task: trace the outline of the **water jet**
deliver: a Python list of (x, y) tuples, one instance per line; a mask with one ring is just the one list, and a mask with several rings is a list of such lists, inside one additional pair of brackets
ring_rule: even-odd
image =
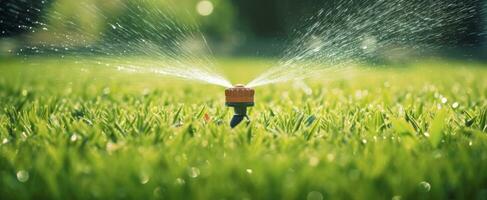
[(233, 129), (235, 127), (245, 118), (249, 119), (247, 115), (247, 107), (254, 106), (254, 96), (255, 92), (254, 89), (246, 87), (242, 84), (238, 84), (233, 87), (225, 89), (225, 105), (229, 107), (233, 107), (235, 113), (231, 120), (230, 125)]

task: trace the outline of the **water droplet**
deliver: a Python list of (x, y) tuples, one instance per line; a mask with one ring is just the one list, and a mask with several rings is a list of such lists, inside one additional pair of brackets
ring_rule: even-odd
[(363, 139), (361, 140), (362, 144), (367, 144), (367, 140), (365, 139)]
[(392, 197), (392, 200), (401, 200), (402, 197), (398, 195), (396, 195)]
[(448, 102), (447, 98), (443, 97), (442, 99), (441, 97), (441, 102), (444, 104)]
[(471, 146), (473, 145), (473, 142), (471, 141), (469, 141), (468, 145)]
[(21, 93), (22, 96), (27, 96), (28, 92), (27, 90), (23, 89)]
[(423, 191), (428, 192), (431, 190), (431, 186), (430, 183), (426, 182), (427, 181), (423, 181), (419, 183), (419, 185), (422, 189)]
[(28, 181), (29, 179), (29, 173), (27, 171), (23, 170), (19, 170), (16, 174), (18, 181), (23, 183)]
[(2, 144), (6, 144), (10, 141), (6, 138), (5, 138), (2, 140)]
[(316, 191), (311, 191), (313, 192), (309, 192), (307, 196), (307, 200), (323, 200), (323, 196), (320, 192)]
[(147, 184), (150, 180), (150, 176), (145, 173), (142, 173), (140, 176), (140, 183), (143, 184)]
[(459, 104), (458, 102), (454, 102), (452, 105), (453, 110), (454, 109), (458, 108)]
[(72, 134), (70, 138), (70, 141), (73, 142), (77, 141), (79, 138), (79, 136), (75, 133), (76, 134)]
[(189, 171), (189, 176), (193, 178), (197, 178), (200, 174), (200, 170), (199, 169), (195, 167), (191, 167)]
[(21, 136), (23, 140), (26, 140), (28, 137), (27, 133), (25, 132), (21, 132)]
[(185, 180), (181, 178), (177, 178), (175, 182), (176, 185), (184, 185), (185, 184)]
[(251, 169), (246, 169), (246, 171), (248, 174), (252, 174), (253, 172), (253, 170)]

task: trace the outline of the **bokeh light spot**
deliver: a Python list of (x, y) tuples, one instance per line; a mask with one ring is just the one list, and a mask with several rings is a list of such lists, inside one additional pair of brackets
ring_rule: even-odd
[(214, 9), (213, 3), (209, 1), (205, 0), (201, 1), (200, 0), (196, 6), (196, 11), (202, 16), (207, 16), (211, 15)]

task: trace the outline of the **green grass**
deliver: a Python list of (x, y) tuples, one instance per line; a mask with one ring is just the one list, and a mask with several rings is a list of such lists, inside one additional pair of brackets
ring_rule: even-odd
[[(2, 60), (0, 66), (0, 199), (311, 199), (439, 199), (487, 199), (487, 69), (483, 64), (431, 61), (414, 64), (409, 67), (371, 70), (333, 81), (325, 81), (318, 78), (306, 82), (312, 90), (311, 94), (292, 83), (256, 88), (256, 105), (250, 112), (251, 122), (230, 130), (228, 123), (233, 111), (224, 107), (223, 88), (144, 74), (128, 74), (101, 67), (81, 67), (70, 62), (38, 58), (23, 63), (17, 60)], [(271, 63), (265, 60), (242, 59), (238, 60), (225, 59), (220, 62), (220, 66), (232, 81), (246, 83)]]

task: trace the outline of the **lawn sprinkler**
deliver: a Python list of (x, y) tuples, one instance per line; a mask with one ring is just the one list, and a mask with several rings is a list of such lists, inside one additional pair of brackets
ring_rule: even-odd
[(233, 128), (236, 126), (245, 118), (249, 119), (247, 115), (247, 107), (254, 106), (254, 93), (255, 93), (254, 89), (250, 88), (246, 88), (243, 84), (238, 84), (231, 88), (227, 88), (225, 91), (226, 102), (226, 106), (230, 107), (234, 107), (234, 111), (235, 113), (229, 125)]

